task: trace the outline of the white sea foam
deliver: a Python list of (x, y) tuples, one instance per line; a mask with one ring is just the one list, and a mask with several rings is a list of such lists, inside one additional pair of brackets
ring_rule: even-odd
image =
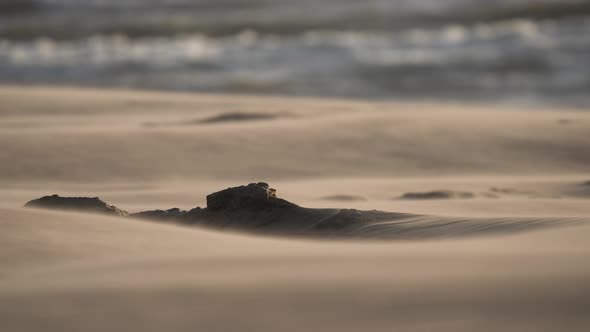
[(181, 36), (174, 38), (148, 38), (136, 40), (132, 40), (120, 35), (112, 36), (93, 36), (83, 41), (57, 41), (46, 38), (41, 38), (31, 42), (13, 42), (4, 40), (0, 49), (0, 59), (8, 63), (24, 66), (41, 66), (62, 65), (66, 66), (81, 65), (107, 65), (117, 63), (133, 62), (156, 66), (165, 66), (202, 61), (213, 58), (219, 54), (220, 49), (215, 42), (200, 35)]
[(567, 90), (569, 96), (588, 97), (590, 89), (590, 68), (587, 63), (590, 52), (590, 17), (562, 21), (519, 19), (469, 24), (452, 24), (435, 28), (417, 27), (393, 31), (312, 29), (295, 34), (264, 33), (253, 29), (245, 29), (233, 35), (213, 36), (202, 33), (190, 33), (164, 36), (134, 37), (123, 34), (96, 34), (82, 39), (65, 39), (42, 37), (32, 40), (0, 40), (0, 82), (45, 82), (94, 84), (188, 90), (277, 93), (304, 95), (369, 96), (428, 96), (434, 93), (455, 98), (478, 95), (492, 96), (525, 94), (533, 98), (560, 97)]

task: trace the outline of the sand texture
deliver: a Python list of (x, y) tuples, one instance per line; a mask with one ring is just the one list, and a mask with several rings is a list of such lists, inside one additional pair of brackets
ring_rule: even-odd
[[(497, 331), (588, 331), (590, 320), (590, 113), (551, 109), (536, 110), (491, 106), (412, 103), (374, 103), (342, 100), (181, 94), (61, 88), (0, 87), (0, 331)], [(206, 207), (206, 195), (225, 188), (260, 181), (271, 183), (280, 197), (297, 204), (301, 210), (226, 217), (232, 228), (209, 223), (189, 224), (85, 213), (22, 208), (29, 200), (50, 194), (96, 197), (129, 213), (157, 209)], [(310, 227), (329, 224), (331, 228), (320, 236), (307, 236), (297, 228), (307, 221)], [(349, 208), (366, 212), (348, 214)]]

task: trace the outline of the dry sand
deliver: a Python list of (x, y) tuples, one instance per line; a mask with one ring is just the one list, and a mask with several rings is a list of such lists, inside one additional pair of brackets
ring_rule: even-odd
[[(588, 331), (590, 321), (590, 183), (590, 113), (561, 110), (499, 109), (493, 106), (371, 103), (348, 101), (43, 88), (0, 87), (0, 330), (14, 331), (436, 331)], [(447, 218), (499, 218), (510, 223), (525, 218), (545, 219), (560, 226), (527, 232), (482, 235), (475, 237), (443, 237), (436, 240), (352, 241), (324, 241), (264, 237), (75, 213), (22, 209), (24, 202), (46, 194), (97, 196), (130, 212), (154, 208), (203, 206), (205, 194), (230, 186), (256, 181), (270, 181), (280, 196), (303, 206), (370, 209), (430, 215), (432, 223)], [(426, 193), (435, 191), (447, 192), (447, 199), (401, 199), (406, 192)]]

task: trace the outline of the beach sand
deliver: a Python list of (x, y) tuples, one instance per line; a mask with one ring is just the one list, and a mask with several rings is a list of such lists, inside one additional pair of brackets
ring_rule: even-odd
[[(89, 89), (3, 86), (0, 93), (0, 329), (8, 331), (394, 331), (588, 331), (590, 319), (590, 113), (560, 109), (534, 109), (503, 106), (373, 102), (297, 98), (184, 94)], [(159, 208), (205, 206), (205, 196), (220, 189), (260, 181), (269, 182), (282, 198), (306, 207), (371, 209), (425, 215), (433, 222), (493, 218), (494, 222), (548, 221), (556, 227), (463, 236), (457, 226), (433, 239), (412, 237), (375, 241), (273, 237), (71, 212), (23, 209), (24, 202), (47, 194), (97, 197), (130, 212)]]

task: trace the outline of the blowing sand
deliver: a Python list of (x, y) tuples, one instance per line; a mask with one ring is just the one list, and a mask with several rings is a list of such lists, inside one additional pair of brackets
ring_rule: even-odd
[[(369, 103), (350, 101), (40, 88), (1, 87), (0, 98), (0, 325), (6, 331), (303, 331), (588, 331), (590, 294), (590, 113), (555, 110), (498, 109), (492, 106)], [(263, 236), (69, 212), (22, 209), (23, 203), (45, 194), (98, 197), (130, 212), (159, 208), (205, 206), (205, 195), (223, 188), (255, 181), (269, 181), (283, 198), (310, 208), (344, 208), (371, 209), (431, 216), (430, 222), (491, 219), (507, 223), (535, 219), (557, 226), (521, 232), (485, 233), (472, 237), (439, 236), (436, 240), (405, 238), (383, 241), (325, 241)], [(406, 193), (466, 193), (470, 195), (439, 195), (434, 199), (401, 199)], [(240, 113), (261, 115), (223, 117)]]

